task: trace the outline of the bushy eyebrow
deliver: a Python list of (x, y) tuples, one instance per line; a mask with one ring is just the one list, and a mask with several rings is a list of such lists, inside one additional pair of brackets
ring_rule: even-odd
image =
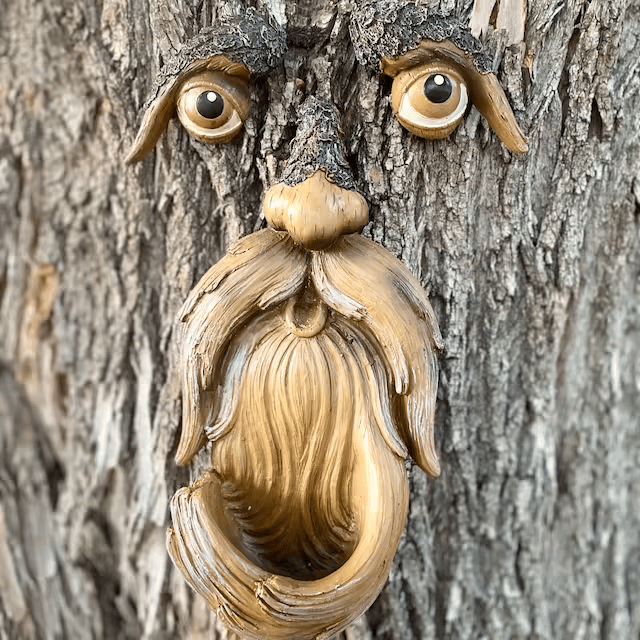
[(164, 66), (157, 76), (154, 88), (146, 102), (145, 108), (156, 98), (163, 88), (172, 83), (192, 66), (216, 56), (224, 56), (228, 61), (244, 66), (251, 75), (263, 75), (278, 64), (286, 50), (286, 32), (271, 15), (265, 16), (249, 6), (242, 16), (228, 18), (202, 30), (195, 36), (186, 42), (173, 59)]
[(422, 41), (444, 42), (451, 42), (472, 58), (476, 67), (481, 74), (494, 72), (492, 58), (482, 45), (460, 21), (454, 18), (404, 0), (370, 0), (356, 4), (351, 16), (350, 33), (357, 59), (360, 63), (380, 72), (380, 63), (383, 58), (397, 58), (418, 47)]

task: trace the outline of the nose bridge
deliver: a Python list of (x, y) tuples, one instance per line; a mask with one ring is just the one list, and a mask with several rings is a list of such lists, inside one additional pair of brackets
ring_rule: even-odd
[(346, 159), (345, 149), (339, 122), (339, 115), (336, 107), (327, 101), (309, 96), (298, 109), (299, 120), (296, 135), (292, 142), (288, 160), (280, 181), (290, 186), (301, 183), (317, 170), (324, 170), (334, 183), (344, 189), (358, 192), (350, 167)]
[(329, 102), (311, 96), (303, 102), (298, 111), (299, 121), (297, 133), (291, 144), (291, 152), (279, 183), (270, 189), (265, 196), (264, 209), (266, 219), (276, 229), (286, 230), (294, 240), (308, 249), (320, 249), (327, 246), (341, 235), (359, 231), (368, 223), (368, 207), (365, 199), (359, 192), (346, 158), (337, 109)]

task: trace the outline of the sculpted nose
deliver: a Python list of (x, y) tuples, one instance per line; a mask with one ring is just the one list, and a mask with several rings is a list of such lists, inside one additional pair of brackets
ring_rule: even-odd
[(264, 213), (268, 223), (276, 229), (287, 231), (295, 242), (310, 250), (324, 249), (342, 235), (360, 231), (368, 222), (368, 207), (365, 199), (358, 191), (345, 156), (345, 150), (340, 134), (337, 110), (329, 103), (310, 96), (301, 106), (298, 112), (299, 120), (298, 130), (292, 143), (289, 160), (279, 182), (268, 190), (264, 202)]
[(281, 183), (275, 185), (265, 194), (264, 211), (268, 223), (276, 229), (287, 231), (295, 242), (310, 250), (324, 249), (341, 235), (361, 231), (368, 222), (368, 206), (364, 198), (359, 193), (345, 189), (330, 181), (325, 170), (318, 170), (301, 183), (291, 187)]

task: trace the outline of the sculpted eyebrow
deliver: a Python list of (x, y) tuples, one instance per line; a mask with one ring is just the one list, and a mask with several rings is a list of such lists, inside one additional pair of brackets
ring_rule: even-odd
[(203, 30), (184, 44), (175, 57), (166, 64), (158, 74), (152, 90), (143, 107), (144, 117), (138, 133), (127, 159), (128, 164), (139, 161), (153, 148), (175, 110), (175, 97), (183, 83), (194, 75), (203, 71), (220, 71), (244, 79), (265, 74), (279, 63), (286, 50), (286, 33), (272, 16), (266, 16), (249, 7), (242, 16), (229, 18)]
[[(526, 153), (528, 146), (527, 140), (520, 128), (506, 96), (493, 70), (492, 59), (483, 46), (460, 21), (409, 3), (405, 4), (400, 0), (370, 0), (359, 5), (352, 13), (350, 31), (355, 52), (360, 63), (394, 77), (394, 88), (398, 78), (416, 69), (419, 77), (419, 70), (435, 63), (446, 63), (460, 74), (475, 106), (485, 117), (489, 125), (507, 147), (514, 153)], [(403, 125), (415, 134), (427, 138), (444, 137), (430, 132), (428, 125), (413, 127), (406, 117)], [(397, 118), (400, 102), (404, 98), (399, 98), (394, 107)], [(433, 131), (433, 123), (423, 119), (423, 123), (429, 123)], [(409, 80), (417, 81), (417, 77), (407, 76)], [(443, 134), (448, 135), (450, 129)]]
[(375, 0), (367, 2), (359, 3), (352, 13), (350, 25), (350, 34), (357, 58), (360, 63), (380, 72), (380, 64), (383, 59), (397, 58), (417, 48), (425, 41), (442, 42), (447, 41), (452, 43), (472, 58), (478, 71), (484, 74), (494, 71), (491, 57), (481, 44), (459, 20), (409, 3), (393, 0)]
[(202, 30), (182, 47), (174, 59), (164, 67), (158, 79), (159, 83), (169, 78), (178, 76), (194, 62), (208, 59), (214, 56), (223, 55), (232, 62), (241, 64), (253, 75), (262, 75), (278, 64), (286, 49), (286, 32), (271, 16), (265, 16), (252, 8), (247, 8), (243, 16), (230, 18)]

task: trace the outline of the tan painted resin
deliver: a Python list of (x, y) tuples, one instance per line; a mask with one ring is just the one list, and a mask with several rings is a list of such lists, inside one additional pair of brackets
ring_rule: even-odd
[[(394, 77), (392, 92), (392, 105), (397, 116), (400, 111), (401, 101), (406, 92), (417, 78), (429, 76), (433, 65), (437, 65), (438, 72), (447, 75), (448, 68), (456, 78), (461, 77), (465, 84), (473, 104), (486, 119), (491, 128), (511, 151), (517, 153), (527, 153), (528, 143), (519, 126), (503, 90), (494, 73), (482, 73), (476, 68), (473, 58), (451, 42), (424, 41), (415, 49), (402, 56), (395, 58), (383, 58), (381, 62), (382, 71), (387, 75)], [(431, 126), (417, 126), (400, 115), (399, 121), (416, 135), (427, 138), (442, 138), (453, 130), (462, 120), (462, 116), (448, 127), (435, 125)]]
[[(368, 222), (368, 206), (363, 196), (355, 192), (346, 190), (329, 181), (324, 171), (318, 170), (302, 183), (293, 187), (282, 184), (275, 184), (266, 194), (264, 204), (264, 212), (266, 220), (273, 228), (287, 231), (294, 241), (308, 249), (320, 249), (329, 245), (341, 235), (361, 231)], [(317, 215), (320, 210), (323, 215)]]
[(198, 283), (182, 308), (183, 430), (176, 458), (179, 464), (187, 464), (207, 441), (211, 442), (212, 469), (190, 487), (179, 490), (170, 503), (173, 526), (168, 533), (168, 547), (174, 563), (227, 627), (248, 640), (331, 638), (370, 606), (386, 582), (405, 524), (409, 497), (405, 459), (409, 454), (432, 477), (439, 474), (433, 434), (437, 372), (436, 351), (443, 345), (433, 312), (421, 285), (401, 262), (373, 241), (348, 232), (367, 223), (364, 199), (329, 182), (322, 171), (300, 184), (293, 187), (278, 185), (268, 193), (265, 207), (284, 230), (266, 229), (240, 240)]
[[(181, 121), (196, 138), (206, 142), (228, 142), (242, 127), (242, 122), (248, 117), (249, 105), (249, 93), (248, 89), (249, 71), (242, 65), (231, 61), (224, 56), (218, 55), (202, 60), (197, 60), (192, 63), (174, 80), (160, 89), (157, 95), (148, 106), (144, 114), (142, 122), (125, 162), (131, 164), (141, 161), (152, 151), (171, 118), (178, 110), (182, 110)], [(212, 76), (218, 80), (220, 89), (225, 95), (230, 97), (241, 125), (234, 128), (230, 126), (224, 128), (224, 135), (207, 139), (205, 135), (197, 135), (202, 128), (195, 124), (191, 127), (187, 126), (190, 120), (188, 109), (183, 100), (185, 85), (189, 88), (197, 86), (198, 81), (211, 82)], [(212, 88), (210, 83), (206, 88)]]
[[(236, 77), (221, 71), (206, 71), (193, 76), (181, 86), (178, 95), (176, 106), (177, 115), (185, 128), (194, 138), (204, 143), (225, 143), (230, 141), (242, 130), (244, 121), (248, 118), (250, 107), (250, 96), (246, 78)], [(215, 92), (222, 97), (224, 106), (223, 111), (218, 117), (211, 119), (202, 116), (197, 109), (197, 99), (203, 92)]]

